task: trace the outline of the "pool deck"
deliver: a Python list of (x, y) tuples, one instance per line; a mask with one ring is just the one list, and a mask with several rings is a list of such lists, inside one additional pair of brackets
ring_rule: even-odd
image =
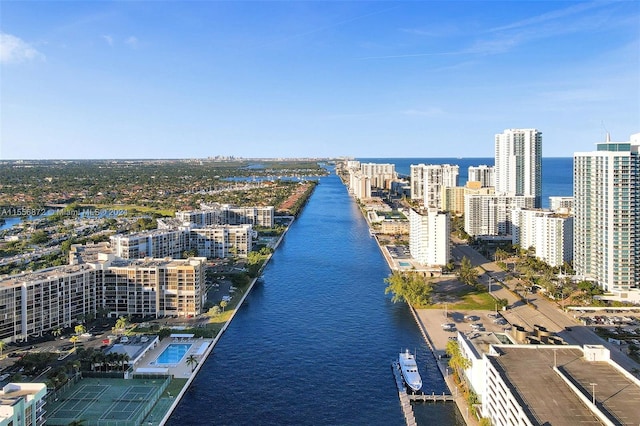
[[(186, 359), (191, 355), (195, 355), (203, 343), (207, 342), (210, 349), (213, 344), (215, 339), (207, 338), (202, 338), (182, 339), (168, 337), (164, 339), (153, 349), (149, 351), (135, 367), (136, 369), (141, 368), (168, 368), (170, 374), (177, 378), (189, 378), (192, 374), (192, 369), (196, 367), (195, 365), (191, 366), (186, 364)], [(170, 345), (175, 343), (192, 344), (187, 352), (177, 364), (155, 364), (156, 360), (165, 349)], [(206, 359), (207, 352), (197, 357), (199, 361), (198, 364)]]

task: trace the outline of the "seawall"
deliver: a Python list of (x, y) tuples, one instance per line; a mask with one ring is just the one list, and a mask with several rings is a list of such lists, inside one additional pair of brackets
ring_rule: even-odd
[(216, 336), (206, 351), (180, 392), (163, 418), (160, 422), (161, 426), (165, 424), (173, 413), (184, 395), (191, 385), (210, 354), (212, 353), (215, 346), (232, 321), (257, 281), (260, 277), (264, 269), (279, 246), (288, 231), (296, 219), (292, 217), (291, 221), (280, 237), (279, 237), (274, 246), (274, 251), (266, 258), (264, 263), (258, 272), (256, 277), (251, 282), (249, 286), (236, 306), (233, 312)]

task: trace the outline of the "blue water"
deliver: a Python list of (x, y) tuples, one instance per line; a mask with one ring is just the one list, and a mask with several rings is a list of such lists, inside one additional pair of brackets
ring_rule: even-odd
[[(356, 204), (334, 173), (322, 179), (301, 215), (294, 223), (258, 282), (170, 419), (168, 425), (201, 424), (242, 425), (405, 425), (390, 364), (404, 347), (416, 351), (425, 390), (440, 393), (445, 390), (445, 385), (406, 305), (392, 303), (384, 291), (388, 268)], [(462, 417), (453, 404), (417, 404), (416, 415), (422, 425), (463, 425)]]
[(189, 350), (193, 344), (175, 344), (173, 343), (168, 345), (162, 353), (158, 357), (155, 362), (157, 365), (164, 364), (176, 364), (181, 361), (184, 356)]
[[(267, 267), (262, 278), (250, 294), (169, 421), (169, 425), (198, 424), (242, 425), (405, 425), (390, 367), (391, 362), (403, 348), (417, 351), (418, 363), (426, 392), (442, 393), (445, 385), (406, 305), (392, 303), (384, 291), (384, 280), (389, 271), (357, 206), (337, 177), (333, 175), (322, 179), (301, 215), (293, 225)], [(572, 158), (543, 159), (543, 195), (572, 195)], [(420, 425), (464, 425), (464, 419), (453, 404), (415, 404), (415, 414)], [(448, 162), (460, 165), (462, 184), (466, 181), (468, 165), (493, 164), (491, 159), (362, 159), (367, 161), (396, 163), (397, 171), (408, 174), (410, 164)]]
[[(542, 208), (549, 208), (549, 196), (573, 196), (573, 157), (551, 157), (542, 159)], [(358, 160), (362, 162), (387, 163), (395, 164), (396, 172), (403, 175), (410, 175), (410, 165), (422, 164), (454, 164), (459, 166), (459, 185), (464, 186), (468, 177), (468, 167), (482, 165), (494, 166), (494, 158), (488, 157), (486, 158), (359, 158)]]
[(12, 228), (12, 227), (21, 223), (25, 220), (29, 221), (39, 219), (50, 215), (54, 213), (54, 210), (48, 209), (43, 215), (33, 216), (19, 217), (15, 216), (11, 216), (1, 217), (4, 219), (4, 223), (0, 224), (0, 231)]

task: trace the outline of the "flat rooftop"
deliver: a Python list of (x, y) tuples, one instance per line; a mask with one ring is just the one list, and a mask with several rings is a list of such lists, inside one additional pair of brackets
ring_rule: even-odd
[(556, 426), (597, 425), (603, 424), (594, 413), (580, 400), (578, 396), (553, 369), (554, 363), (573, 384), (580, 390), (587, 399), (592, 400), (592, 383), (597, 383), (595, 390), (597, 406), (612, 422), (620, 424), (640, 424), (640, 387), (607, 362), (601, 361), (587, 361), (579, 347), (556, 346), (500, 346), (496, 348), (502, 355), (488, 357), (493, 366), (499, 371), (516, 397), (520, 399), (526, 414), (538, 424), (548, 424)]
[(50, 279), (63, 277), (77, 272), (93, 270), (94, 268), (89, 265), (73, 265), (57, 266), (45, 269), (24, 273), (17, 275), (11, 275), (0, 279), (0, 285), (5, 286), (21, 285), (22, 283), (29, 282), (49, 280)]

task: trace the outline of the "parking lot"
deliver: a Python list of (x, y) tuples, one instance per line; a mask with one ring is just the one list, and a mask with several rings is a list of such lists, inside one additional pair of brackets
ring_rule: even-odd
[(437, 355), (444, 355), (448, 340), (456, 338), (457, 330), (466, 333), (471, 333), (483, 331), (490, 331), (500, 333), (507, 332), (512, 328), (501, 315), (493, 311), (463, 311), (435, 309), (418, 309), (416, 312), (420, 321), (427, 331), (432, 342)]

